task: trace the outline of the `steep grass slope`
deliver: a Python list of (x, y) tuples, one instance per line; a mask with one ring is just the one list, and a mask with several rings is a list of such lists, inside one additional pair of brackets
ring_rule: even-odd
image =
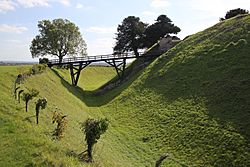
[[(85, 105), (79, 97), (81, 92), (73, 87), (63, 79), (59, 77), (57, 73), (66, 74), (66, 71), (51, 70), (49, 69), (45, 72), (41, 74), (29, 77), (21, 86), (22, 89), (29, 89), (33, 88), (39, 90), (39, 97), (46, 97), (48, 101), (48, 107), (40, 113), (39, 125), (36, 125), (35, 120), (35, 100), (30, 101), (29, 110), (26, 114), (24, 106), (25, 106), (24, 102), (18, 103), (14, 98), (12, 94), (13, 86), (16, 76), (29, 70), (31, 66), (0, 66), (0, 139), (0, 166), (53, 166), (89, 166), (89, 165), (78, 160), (78, 156), (85, 148), (84, 136), (80, 128), (80, 123), (89, 117), (92, 110)], [(83, 85), (87, 90), (91, 91), (114, 77), (115, 71), (111, 68), (98, 67), (94, 68), (90, 67), (84, 71), (82, 77), (86, 79)], [(52, 111), (59, 111), (66, 115), (68, 123), (65, 136), (61, 141), (53, 140), (52, 133), (56, 126), (55, 124), (52, 124)], [(98, 166), (99, 162), (97, 161), (90, 165), (93, 166)]]
[[(191, 36), (182, 42), (152, 63), (132, 85), (113, 101), (106, 106), (102, 108), (103, 112), (112, 122), (110, 133), (106, 138), (107, 150), (117, 150), (123, 153), (124, 159), (130, 159), (131, 166), (152, 166), (162, 153), (167, 153), (171, 156), (163, 162), (163, 166), (250, 166), (250, 63), (250, 15), (246, 15), (221, 22), (210, 28)], [(124, 145), (122, 148), (117, 145)]]

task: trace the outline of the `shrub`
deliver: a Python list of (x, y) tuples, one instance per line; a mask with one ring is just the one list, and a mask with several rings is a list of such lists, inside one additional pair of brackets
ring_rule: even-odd
[(225, 16), (225, 18), (220, 18), (220, 21), (222, 21), (236, 16), (240, 14), (248, 14), (249, 12), (247, 10), (239, 8), (235, 9), (233, 9), (227, 12)]
[(31, 91), (23, 93), (22, 99), (23, 99), (24, 102), (25, 100), (26, 108), (26, 112), (28, 112), (28, 104), (30, 100), (31, 100), (39, 94), (39, 92), (37, 90), (33, 89)]
[(57, 139), (61, 139), (63, 136), (66, 129), (67, 124), (66, 115), (62, 115), (62, 113), (58, 112), (54, 112), (53, 114), (52, 121), (53, 125), (56, 121), (57, 125), (57, 126), (55, 130), (54, 131), (53, 136), (57, 137), (55, 138)]
[(97, 120), (89, 118), (84, 122), (82, 123), (82, 127), (83, 131), (85, 134), (85, 139), (87, 143), (87, 147), (88, 147), (87, 151), (89, 159), (89, 161), (92, 161), (92, 152), (94, 144), (98, 142), (97, 141), (100, 137), (108, 128), (108, 121), (107, 119), (103, 119)]
[(34, 64), (30, 70), (30, 74), (32, 75), (39, 74), (45, 71), (46, 67), (46, 65), (42, 64), (36, 64), (35, 66)]
[(38, 123), (40, 109), (45, 109), (47, 105), (47, 100), (45, 98), (41, 98), (37, 100), (36, 105), (36, 121), (38, 125)]
[(48, 58), (39, 58), (39, 64), (48, 64), (49, 60)]

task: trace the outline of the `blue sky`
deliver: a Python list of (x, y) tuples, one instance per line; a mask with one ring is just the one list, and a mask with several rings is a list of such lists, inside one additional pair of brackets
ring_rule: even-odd
[(112, 47), (114, 46), (116, 29), (125, 17), (130, 16), (137, 16), (144, 22), (152, 24), (157, 17), (162, 14), (166, 15), (172, 20), (174, 24), (180, 27), (182, 31), (177, 35), (181, 38), (205, 29), (217, 23), (220, 17), (225, 16), (226, 11), (236, 8), (250, 9), (250, 0), (128, 0), (124, 1), (120, 0), (0, 0), (0, 61), (6, 60), (31, 61), (38, 60), (36, 59), (32, 59), (29, 51), (29, 47), (32, 39), (38, 34), (37, 22), (41, 20), (48, 19), (64, 18), (73, 22), (79, 27), (84, 39), (87, 44), (87, 49), (88, 55), (105, 54), (112, 53)]

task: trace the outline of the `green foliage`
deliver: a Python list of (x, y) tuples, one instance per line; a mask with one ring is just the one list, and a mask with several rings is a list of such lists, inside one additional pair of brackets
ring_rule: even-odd
[(42, 64), (35, 64), (37, 65), (33, 65), (30, 70), (30, 74), (33, 75), (40, 74), (44, 72), (46, 68), (46, 65)]
[(47, 105), (47, 99), (45, 98), (39, 98), (36, 103), (36, 115), (37, 125), (39, 122), (39, 117), (40, 109), (45, 109)]
[(38, 26), (40, 34), (35, 37), (31, 42), (30, 51), (32, 55), (32, 57), (42, 57), (46, 55), (57, 56), (61, 62), (63, 57), (67, 55), (71, 56), (72, 55), (79, 55), (81, 56), (86, 55), (86, 46), (85, 42), (82, 37), (78, 27), (73, 23), (68, 20), (64, 19), (56, 19), (51, 21), (49, 20), (43, 20), (38, 22)]
[(55, 130), (54, 131), (53, 136), (57, 137), (55, 138), (59, 140), (63, 138), (65, 131), (67, 127), (67, 122), (66, 115), (62, 115), (62, 113), (58, 112), (54, 112), (53, 114), (52, 121), (53, 125), (56, 121), (57, 125), (57, 126)]
[(227, 11), (227, 12), (224, 18), (220, 18), (220, 21), (222, 21), (236, 16), (242, 14), (248, 14), (249, 13), (246, 9), (236, 8), (238, 9), (234, 9)]
[(26, 108), (26, 112), (28, 112), (28, 104), (30, 100), (31, 100), (39, 94), (39, 91), (35, 89), (30, 89), (32, 90), (28, 92), (24, 92), (22, 96), (22, 99), (25, 103), (26, 107), (24, 108)]
[(143, 45), (148, 48), (155, 44), (161, 38), (169, 34), (176, 34), (181, 31), (181, 29), (173, 24), (171, 20), (165, 15), (160, 15), (157, 19), (155, 23), (147, 27), (144, 33)]
[(37, 64), (33, 65), (31, 68), (28, 69), (30, 70), (22, 71), (22, 73), (18, 74), (15, 80), (14, 86), (16, 86), (16, 84), (22, 84), (24, 81), (26, 79), (32, 75), (40, 74), (44, 72), (46, 69), (47, 65), (43, 64)]
[(88, 149), (87, 149), (89, 160), (92, 161), (92, 152), (94, 144), (100, 139), (100, 136), (104, 133), (105, 133), (108, 128), (108, 121), (107, 119), (103, 119), (97, 120), (89, 118), (84, 122), (82, 123), (82, 127), (83, 131), (85, 134), (85, 139), (87, 143)]
[(18, 74), (15, 81), (15, 86), (17, 84), (21, 84), (23, 80), (22, 78), (22, 74)]
[(39, 64), (48, 64), (49, 60), (48, 58), (39, 58)]
[(123, 20), (121, 25), (118, 25), (117, 31), (116, 44), (114, 48), (114, 52), (120, 52), (133, 51), (136, 56), (139, 56), (138, 49), (141, 48), (142, 48), (142, 40), (143, 34), (146, 28), (147, 24), (146, 24), (139, 20), (141, 19), (138, 17), (133, 16), (129, 16)]

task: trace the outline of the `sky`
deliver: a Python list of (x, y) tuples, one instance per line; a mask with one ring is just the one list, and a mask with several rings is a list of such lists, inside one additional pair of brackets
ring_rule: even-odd
[(224, 17), (227, 11), (237, 8), (250, 9), (250, 0), (122, 0), (38, 0), (0, 0), (0, 61), (38, 61), (32, 58), (29, 49), (32, 39), (39, 34), (37, 26), (38, 22), (45, 19), (53, 20), (59, 18), (68, 19), (79, 27), (81, 33), (87, 45), (87, 51), (88, 55), (93, 55), (108, 54), (112, 53), (115, 42), (115, 34), (117, 31), (117, 26), (121, 23), (123, 19), (129, 16), (133, 16), (140, 17), (141, 21), (150, 24), (154, 23), (158, 16), (162, 14), (167, 15), (173, 22), (177, 26), (181, 28), (181, 32), (176, 35), (182, 39), (186, 36), (203, 30), (219, 22), (219, 17)]

